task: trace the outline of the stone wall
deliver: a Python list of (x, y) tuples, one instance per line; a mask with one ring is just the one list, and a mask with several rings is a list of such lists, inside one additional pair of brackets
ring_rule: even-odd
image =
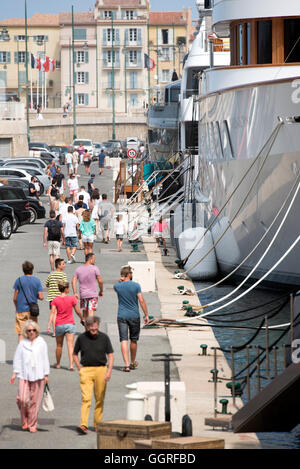
[[(70, 144), (73, 140), (73, 116), (71, 115), (66, 118), (46, 119), (39, 121), (35, 120), (31, 120), (30, 125), (30, 141), (45, 142), (49, 144)], [(103, 142), (112, 138), (112, 121), (111, 116), (106, 117), (78, 116), (76, 124), (76, 132), (77, 138), (90, 139), (96, 142)], [(147, 121), (145, 116), (129, 117), (117, 117), (115, 126), (116, 134), (116, 139), (126, 139), (127, 136), (136, 136), (145, 140), (147, 133)]]
[[(10, 155), (13, 156), (25, 156), (28, 154), (27, 135), (27, 130), (26, 121), (22, 120), (1, 120), (0, 127), (0, 144), (2, 140), (10, 140)], [(9, 154), (0, 154), (0, 157), (8, 157)]]

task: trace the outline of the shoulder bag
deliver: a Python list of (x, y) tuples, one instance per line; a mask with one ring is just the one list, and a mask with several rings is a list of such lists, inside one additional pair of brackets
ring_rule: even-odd
[(55, 407), (53, 401), (48, 384), (45, 384), (43, 396), (42, 407), (44, 411), (49, 412), (53, 411)]

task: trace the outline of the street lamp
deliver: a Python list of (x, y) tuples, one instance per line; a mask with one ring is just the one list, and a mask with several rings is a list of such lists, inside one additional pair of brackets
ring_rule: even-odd
[(115, 41), (114, 32), (113, 12), (112, 10), (111, 19), (111, 24), (112, 32), (111, 30), (112, 46), (112, 109), (113, 113), (112, 118), (112, 139), (114, 140), (116, 139), (115, 124), (115, 80), (114, 61), (114, 57), (115, 53), (114, 48), (114, 39)]

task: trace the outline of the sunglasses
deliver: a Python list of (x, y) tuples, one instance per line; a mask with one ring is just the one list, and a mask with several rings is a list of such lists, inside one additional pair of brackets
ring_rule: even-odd
[(37, 330), (35, 329), (31, 329), (29, 330), (27, 329), (28, 334), (30, 332), (37, 332)]

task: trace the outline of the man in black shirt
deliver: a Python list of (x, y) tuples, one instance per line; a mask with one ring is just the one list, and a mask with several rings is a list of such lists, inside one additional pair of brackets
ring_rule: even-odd
[(43, 238), (44, 242), (44, 248), (48, 248), (49, 259), (51, 270), (52, 272), (55, 268), (55, 260), (60, 257), (60, 240), (64, 238), (64, 233), (63, 226), (62, 222), (56, 220), (56, 214), (55, 210), (50, 210), (50, 220), (47, 221), (44, 226), (44, 234)]
[(36, 187), (37, 181), (37, 180), (35, 176), (32, 176), (31, 178), (31, 182), (30, 182), (28, 187), (29, 191), (29, 195), (30, 197), (34, 197), (38, 199), (39, 192), (37, 190), (37, 185)]
[(60, 194), (63, 194), (66, 188), (66, 182), (64, 174), (61, 172), (61, 168), (58, 166), (56, 170), (56, 175), (55, 175), (57, 182), (57, 187), (59, 190)]
[[(81, 424), (77, 429), (80, 434), (88, 434), (88, 425), (89, 413), (92, 399), (93, 389), (95, 398), (94, 423), (95, 430), (97, 428), (97, 424), (102, 421), (105, 394), (106, 390), (106, 384), (110, 379), (114, 361), (114, 352), (109, 337), (105, 334), (99, 331), (100, 318), (95, 316), (86, 318), (86, 332), (80, 335), (76, 341), (73, 354), (74, 361), (80, 375), (80, 383), (82, 396), (81, 415)], [(81, 352), (81, 361), (78, 357), (79, 352)]]

